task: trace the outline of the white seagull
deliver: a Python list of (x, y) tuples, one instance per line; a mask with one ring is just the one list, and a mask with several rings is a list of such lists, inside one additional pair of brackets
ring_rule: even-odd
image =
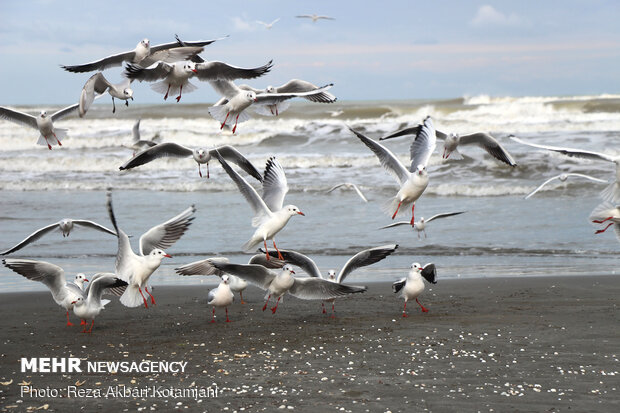
[(84, 117), (95, 98), (95, 94), (101, 95), (107, 92), (112, 97), (113, 109), (112, 113), (115, 113), (115, 98), (125, 101), (125, 105), (128, 106), (129, 99), (133, 100), (133, 91), (130, 87), (132, 81), (127, 79), (117, 84), (110, 83), (104, 76), (102, 72), (98, 72), (89, 78), (82, 90), (79, 102), (79, 116)]
[(577, 173), (564, 173), (557, 175), (548, 179), (539, 186), (533, 191), (526, 196), (525, 199), (529, 199), (531, 197), (552, 181), (556, 179), (564, 183), (568, 178), (568, 177), (573, 176), (588, 179), (595, 182), (608, 183), (608, 181), (583, 174)]
[(161, 139), (159, 132), (156, 133), (150, 140), (146, 139), (141, 139), (140, 128), (141, 119), (138, 119), (134, 124), (132, 131), (132, 145), (128, 147), (134, 151), (133, 155), (135, 156), (136, 152), (144, 150), (154, 146), (158, 144)]
[(166, 157), (185, 158), (192, 157), (198, 165), (199, 176), (202, 177), (202, 173), (200, 167), (201, 164), (206, 164), (207, 168), (207, 178), (209, 178), (209, 161), (213, 158), (216, 149), (223, 158), (237, 165), (246, 172), (258, 180), (262, 182), (262, 176), (252, 163), (233, 147), (229, 145), (223, 145), (213, 149), (209, 150), (201, 148), (191, 148), (171, 142), (164, 142), (156, 145), (142, 151), (119, 167), (120, 170), (127, 170), (150, 162), (156, 159)]
[(279, 18), (274, 19), (271, 23), (267, 23), (259, 20), (256, 20), (256, 23), (260, 24), (266, 28), (264, 29), (271, 29), (275, 23), (276, 23), (281, 19)]
[(215, 307), (224, 307), (226, 312), (226, 323), (231, 321), (228, 316), (228, 312), (227, 307), (232, 304), (234, 300), (234, 296), (229, 283), (229, 274), (225, 274), (221, 276), (221, 281), (219, 285), (215, 288), (209, 291), (208, 296), (208, 305), (213, 305), (212, 318), (211, 323), (215, 323)]
[[(289, 250), (281, 250), (281, 253), (286, 263), (291, 264), (300, 268), (311, 277), (323, 279), (340, 284), (342, 284), (347, 276), (358, 268), (371, 265), (380, 261), (392, 254), (398, 248), (398, 244), (389, 244), (360, 251), (348, 260), (337, 275), (335, 270), (329, 270), (327, 276), (323, 275), (316, 264), (312, 259), (301, 253)], [(332, 303), (332, 312), (331, 317), (335, 318), (335, 298), (324, 300)], [(326, 313), (323, 301), (322, 303), (322, 312)], [(271, 252), (273, 259), (275, 254)]]
[(298, 15), (294, 17), (299, 18), (307, 18), (311, 19), (313, 23), (315, 23), (319, 20), (335, 20), (335, 18), (329, 16), (323, 15), (309, 14), (306, 14), (302, 15)]
[(593, 223), (600, 224), (608, 223), (604, 228), (596, 231), (595, 234), (599, 234), (605, 232), (609, 227), (613, 225), (616, 236), (620, 241), (620, 205), (613, 205), (609, 202), (604, 202), (593, 210), (589, 218)]
[[(115, 277), (114, 274), (106, 273), (100, 273), (94, 275), (91, 279), (87, 288), (83, 291), (79, 297), (72, 301), (74, 314), (82, 319), (84, 327), (82, 333), (91, 333), (94, 325), (94, 319), (104, 308), (109, 300), (101, 300), (102, 295), (110, 290), (116, 295), (122, 294), (127, 286), (127, 282)], [(87, 320), (91, 320), (90, 330), (86, 330), (88, 325)]]
[[(444, 146), (442, 158), (447, 159), (452, 155), (453, 159), (462, 159), (462, 156), (458, 150), (459, 145), (475, 145), (480, 147), (492, 156), (501, 161), (513, 167), (517, 165), (513, 158), (505, 148), (492, 136), (488, 133), (480, 132), (465, 135), (461, 135), (454, 133), (447, 134), (437, 130), (435, 132), (438, 139), (444, 140)], [(406, 128), (381, 138), (379, 140), (385, 140), (406, 135), (417, 134), (424, 125), (417, 125), (417, 126)]]
[(568, 156), (593, 160), (600, 160), (609, 162), (614, 164), (616, 168), (616, 180), (602, 191), (601, 195), (604, 200), (614, 203), (620, 203), (620, 156), (613, 156), (591, 151), (543, 145), (540, 145), (524, 141), (514, 136), (510, 136), (511, 139), (519, 143), (530, 146), (560, 153)]
[(326, 300), (343, 296), (348, 294), (365, 292), (368, 288), (364, 287), (349, 286), (314, 277), (295, 278), (291, 275), (296, 274), (290, 264), (287, 264), (277, 273), (270, 270), (261, 265), (254, 264), (248, 265), (213, 262), (212, 264), (219, 269), (227, 273), (235, 275), (260, 288), (267, 291), (266, 296), (266, 301), (263, 307), (263, 312), (267, 307), (267, 305), (272, 296), (276, 301), (276, 305), (270, 309), (275, 313), (283, 295), (288, 292), (290, 294), (298, 298), (308, 300)]
[(11, 248), (0, 253), (0, 255), (7, 255), (14, 252), (39, 239), (48, 233), (58, 230), (62, 233), (63, 237), (68, 237), (74, 226), (78, 226), (93, 229), (116, 236), (116, 232), (90, 220), (84, 220), (65, 218), (60, 221), (49, 225), (48, 225), (37, 230), (20, 242)]
[(327, 193), (330, 193), (336, 189), (342, 187), (348, 189), (354, 189), (355, 191), (363, 201), (367, 203), (368, 201), (367, 199), (362, 192), (358, 187), (358, 186), (353, 183), (347, 183), (349, 182), (345, 183), (337, 184), (327, 191)]
[(30, 280), (41, 282), (49, 289), (55, 302), (66, 310), (67, 326), (73, 326), (69, 318), (69, 312), (73, 307), (73, 301), (80, 297), (83, 289), (83, 283), (88, 281), (83, 273), (80, 273), (75, 276), (74, 282), (67, 282), (62, 268), (49, 262), (24, 259), (2, 259), (3, 265)]
[(159, 62), (155, 65), (150, 66), (146, 68), (130, 64), (126, 65), (126, 76), (131, 79), (150, 82), (161, 80), (160, 82), (155, 83), (150, 87), (155, 91), (161, 93), (165, 93), (164, 100), (168, 98), (169, 93), (175, 94), (180, 93), (176, 98), (178, 103), (181, 98), (183, 90), (188, 93), (196, 89), (196, 86), (189, 82), (190, 78), (194, 77), (204, 81), (226, 80), (230, 81), (241, 78), (244, 79), (252, 79), (263, 75), (270, 71), (272, 64), (271, 60), (265, 65), (254, 68), (242, 68), (229, 65), (225, 63), (216, 61), (210, 62), (196, 63), (189, 61), (180, 61), (171, 63)]
[(189, 59), (203, 51), (203, 47), (221, 39), (202, 41), (184, 42), (185, 47), (179, 47), (178, 42), (173, 42), (152, 46), (151, 47), (149, 39), (145, 38), (137, 44), (134, 50), (121, 53), (105, 57), (96, 61), (80, 65), (66, 66), (61, 66), (64, 70), (77, 73), (88, 72), (97, 70), (102, 71), (107, 68), (117, 66), (121, 66), (123, 62), (129, 62), (144, 67), (149, 66), (159, 61), (166, 62), (172, 62)]
[[(420, 220), (415, 222), (412, 228), (416, 230), (419, 240), (421, 237), (419, 232), (423, 232), (426, 239), (427, 235), (425, 231), (426, 225), (435, 219), (444, 218), (461, 214), (466, 211), (458, 211), (460, 212), (441, 213), (433, 216), (426, 220), (421, 216)], [(378, 228), (381, 229), (391, 228), (404, 225), (411, 227), (411, 223), (408, 221), (400, 221)]]
[[(262, 198), (247, 181), (231, 168), (221, 155), (216, 150), (215, 155), (256, 214), (252, 220), (252, 226), (257, 228), (254, 234), (243, 246), (244, 251), (251, 251), (262, 242), (267, 252), (267, 240), (272, 240), (274, 248), (278, 251), (274, 238), (277, 233), (283, 229), (293, 215), (305, 215), (296, 205), (289, 205), (283, 206), (283, 201), (288, 189), (287, 180), (283, 169), (275, 157), (271, 157), (267, 162), (262, 183), (263, 189)], [(265, 258), (269, 259), (269, 254), (267, 253)], [(277, 258), (282, 259), (281, 254)]]
[(120, 300), (122, 304), (128, 307), (136, 307), (142, 304), (148, 309), (147, 301), (142, 292), (142, 286), (151, 299), (151, 304), (156, 304), (153, 295), (149, 292), (147, 283), (150, 276), (160, 265), (164, 257), (171, 258), (163, 249), (168, 248), (181, 238), (188, 228), (194, 218), (192, 216), (196, 209), (193, 205), (178, 215), (167, 221), (152, 228), (140, 237), (140, 254), (135, 254), (132, 249), (127, 234), (118, 228), (112, 205), (111, 192), (107, 193), (107, 206), (111, 221), (118, 235), (118, 250), (115, 265), (116, 276), (129, 284)]
[(418, 300), (418, 296), (425, 290), (424, 279), (425, 279), (432, 284), (436, 284), (436, 280), (437, 274), (435, 265), (431, 263), (423, 267), (418, 263), (413, 263), (408, 276), (394, 283), (392, 288), (394, 293), (397, 293), (402, 290), (401, 295), (405, 301), (402, 317), (407, 317), (406, 308), (408, 300), (415, 299), (418, 304), (421, 308), (422, 312), (428, 312), (428, 309), (423, 306)]
[(414, 213), (415, 203), (424, 192), (428, 184), (427, 165), (436, 145), (435, 131), (430, 116), (425, 119), (422, 127), (412, 142), (410, 149), (411, 165), (408, 171), (395, 155), (385, 147), (377, 142), (350, 128), (349, 128), (379, 159), (382, 166), (396, 178), (400, 185), (398, 193), (384, 205), (384, 211), (389, 214), (393, 211), (392, 220), (396, 217), (401, 207), (406, 208), (410, 203), (412, 207), (412, 217), (409, 225), (414, 225)]
[(36, 117), (29, 114), (4, 107), (0, 107), (0, 119), (4, 119), (15, 123), (33, 128), (38, 130), (40, 134), (37, 144), (44, 146), (46, 145), (51, 150), (53, 145), (57, 145), (62, 146), (60, 139), (64, 139), (67, 135), (67, 129), (56, 128), (53, 123), (71, 114), (78, 109), (80, 103), (77, 103), (59, 110), (51, 115), (47, 115), (47, 111), (43, 110)]
[[(212, 265), (212, 261), (218, 262), (229, 263), (228, 259), (224, 257), (215, 257), (193, 262), (174, 269), (180, 275), (188, 276), (195, 275), (215, 275), (221, 277), (225, 273)], [(285, 263), (277, 258), (269, 260), (266, 259), (264, 254), (256, 254), (249, 260), (248, 264), (256, 264), (266, 266), (264, 267), (274, 269), (283, 267)], [(247, 287), (247, 282), (241, 278), (235, 276), (231, 274), (229, 277), (228, 284), (232, 292), (238, 292), (241, 300), (241, 304), (245, 304), (242, 293)]]

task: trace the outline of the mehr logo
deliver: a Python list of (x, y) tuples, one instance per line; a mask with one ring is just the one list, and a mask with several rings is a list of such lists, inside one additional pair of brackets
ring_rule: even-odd
[(80, 365), (80, 358), (21, 358), (21, 373), (29, 372), (55, 373), (57, 372), (61, 373), (82, 372)]

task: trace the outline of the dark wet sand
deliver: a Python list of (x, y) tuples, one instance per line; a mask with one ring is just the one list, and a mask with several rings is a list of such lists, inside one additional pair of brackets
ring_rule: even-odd
[[(156, 288), (157, 305), (151, 308), (126, 309), (115, 299), (97, 320), (92, 334), (80, 334), (80, 326), (65, 327), (63, 310), (53, 302), (49, 293), (0, 294), (2, 345), (0, 380), (0, 410), (21, 411), (47, 405), (49, 411), (206, 411), (316, 411), (454, 411), (620, 411), (620, 311), (620, 276), (586, 277), (513, 278), (440, 281), (420, 298), (431, 311), (423, 315), (414, 303), (409, 303), (409, 318), (401, 318), (402, 300), (392, 294), (389, 283), (371, 284), (368, 293), (338, 300), (336, 320), (320, 314), (320, 302), (303, 301), (287, 296), (275, 315), (261, 311), (263, 292), (250, 286), (245, 295), (248, 305), (233, 304), (229, 312), (233, 323), (225, 323), (223, 310), (218, 310), (218, 322), (210, 325), (211, 308), (206, 305), (207, 286)], [(78, 357), (91, 361), (187, 361), (186, 373), (20, 373), (21, 357), (68, 357)], [(78, 388), (106, 390), (121, 384), (137, 388), (152, 386), (183, 388), (218, 386), (218, 398), (187, 398), (60, 398), (20, 396), (20, 383), (29, 381), (35, 389), (58, 388), (62, 395), (77, 381), (84, 383)]]

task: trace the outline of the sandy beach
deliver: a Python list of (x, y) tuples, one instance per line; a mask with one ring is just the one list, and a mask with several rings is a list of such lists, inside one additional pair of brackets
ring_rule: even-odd
[[(402, 302), (391, 291), (389, 283), (370, 284), (368, 293), (336, 301), (336, 319), (321, 314), (320, 302), (303, 301), (287, 296), (275, 315), (261, 311), (263, 292), (250, 286), (245, 295), (246, 305), (236, 303), (228, 310), (232, 323), (226, 323), (223, 311), (218, 310), (216, 323), (210, 324), (211, 308), (206, 305), (207, 286), (156, 288), (157, 305), (150, 308), (126, 309), (115, 299), (99, 317), (91, 334), (80, 334), (80, 326), (65, 327), (63, 310), (53, 302), (49, 293), (9, 293), (1, 295), (2, 363), (0, 391), (1, 411), (33, 411), (36, 407), (53, 411), (170, 411), (271, 411), (275, 410), (314, 411), (319, 407), (330, 411), (617, 411), (620, 407), (618, 345), (620, 341), (619, 318), (620, 277), (608, 276), (590, 277), (547, 277), (439, 280), (438, 284), (426, 290), (420, 301), (431, 310), (424, 315), (414, 303), (409, 304), (409, 318), (401, 318)], [(183, 372), (139, 372), (21, 373), (21, 357), (78, 357), (85, 368), (87, 362), (187, 362)], [(197, 396), (175, 397), (174, 389), (203, 389)], [(111, 388), (144, 391), (135, 397), (109, 392)], [(24, 386), (48, 397), (35, 397), (22, 393)], [(150, 395), (148, 387), (160, 388)]]

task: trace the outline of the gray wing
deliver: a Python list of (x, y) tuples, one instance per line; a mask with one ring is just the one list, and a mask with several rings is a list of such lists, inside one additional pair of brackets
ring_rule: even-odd
[(176, 47), (163, 50), (154, 51), (151, 47), (151, 54), (140, 62), (139, 65), (143, 67), (147, 67), (155, 63), (160, 61), (168, 63), (172, 63), (185, 60), (190, 60), (204, 50), (202, 47)]
[(344, 186), (347, 188), (353, 188), (361, 199), (365, 202), (368, 202), (367, 198), (364, 195), (357, 185), (353, 183), (342, 183), (332, 187), (332, 188), (327, 191), (327, 193), (330, 193), (336, 189), (340, 187)]
[(261, 93), (265, 93), (267, 92), (263, 89), (257, 89), (251, 86), (244, 84), (240, 84), (242, 85), (238, 85), (238, 88), (242, 90), (251, 91), (255, 92), (257, 94)]
[(95, 98), (95, 94), (101, 94), (105, 93), (108, 88), (112, 86), (109, 81), (105, 78), (102, 72), (98, 72), (89, 78), (83, 87), (80, 97), (79, 104), (79, 116), (82, 117), (86, 114)]
[(513, 158), (494, 137), (487, 133), (479, 132), (481, 133), (477, 133), (461, 136), (460, 139), (459, 144), (465, 145), (470, 144), (475, 144), (481, 147), (492, 156), (502, 162), (514, 167), (516, 163)]
[(134, 51), (130, 51), (109, 56), (95, 61), (80, 65), (67, 66), (61, 65), (61, 69), (62, 68), (70, 72), (79, 73), (88, 72), (96, 70), (102, 71), (110, 67), (118, 66), (122, 65), (123, 61), (130, 61), (134, 59), (135, 53)]
[[(311, 100), (320, 102), (322, 100), (313, 100), (312, 97), (318, 96), (325, 93), (325, 91), (332, 87), (333, 83), (310, 91), (300, 92), (272, 93), (261, 93), (256, 96), (256, 102), (259, 104), (265, 104), (267, 105), (279, 103), (285, 100), (297, 97), (305, 98)], [(326, 103), (332, 103), (330, 102), (323, 102)]]
[[(309, 82), (302, 80), (297, 79), (293, 79), (283, 85), (278, 87), (275, 89), (276, 93), (292, 93), (309, 92), (316, 91), (319, 87)], [(303, 97), (306, 99), (314, 102), (327, 103), (333, 103), (338, 99), (333, 95), (326, 92), (321, 92), (307, 96)], [(333, 87), (333, 84), (328, 85)]]
[(411, 166), (409, 170), (412, 172), (416, 170), (419, 164), (426, 167), (431, 156), (436, 146), (436, 133), (431, 119), (429, 115), (424, 121), (422, 126), (413, 141), (410, 147)]
[(392, 228), (394, 227), (406, 225), (411, 226), (411, 225), (410, 221), (399, 221), (379, 228), (379, 229), (383, 229)]
[(107, 205), (108, 213), (114, 228), (116, 231), (118, 239), (118, 246), (115, 263), (115, 271), (116, 275), (127, 281), (131, 281), (133, 274), (133, 262), (138, 258), (131, 248), (128, 235), (118, 227), (114, 213), (113, 208), (111, 193), (107, 191)]
[(101, 296), (107, 291), (114, 291), (119, 288), (126, 288), (127, 282), (113, 276), (105, 275), (101, 274), (100, 276), (90, 282), (85, 290), (88, 300), (97, 304), (101, 305)]
[(34, 232), (27, 237), (19, 243), (11, 248), (0, 253), (0, 255), (7, 255), (14, 252), (19, 250), (25, 246), (39, 239), (46, 234), (55, 230), (59, 228), (59, 223), (54, 223), (39, 229)]
[[(288, 263), (300, 268), (307, 274), (311, 277), (324, 278), (320, 270), (316, 264), (312, 259), (301, 253), (294, 251), (290, 250), (286, 250), (280, 249), (280, 252), (284, 259), (284, 263)], [(269, 251), (269, 254), (272, 259), (277, 259), (279, 254), (275, 251)], [(262, 253), (261, 255), (263, 258), (264, 256)], [(262, 248), (259, 250), (264, 251)]]
[(219, 262), (211, 262), (215, 267), (224, 272), (237, 276), (258, 287), (264, 289), (268, 289), (271, 283), (276, 276), (277, 275), (262, 265), (252, 264), (245, 265), (241, 264), (234, 264)]
[(550, 178), (545, 181), (533, 191), (526, 196), (525, 199), (528, 199), (536, 193), (541, 190), (541, 189), (552, 181), (561, 177), (561, 174)]
[(252, 79), (262, 76), (271, 70), (272, 66), (272, 60), (262, 66), (254, 68), (243, 68), (232, 66), (222, 62), (214, 61), (212, 62), (197, 63), (195, 68), (196, 72), (194, 76), (201, 80), (233, 80), (242, 78), (243, 79)]
[(140, 152), (120, 166), (119, 170), (131, 169), (145, 164), (162, 157), (170, 157), (183, 158), (192, 156), (193, 151), (189, 148), (183, 146), (172, 142), (166, 142), (164, 143), (157, 144)]
[(230, 80), (212, 80), (208, 82), (218, 94), (222, 96), (227, 99), (220, 99), (214, 106), (222, 105), (227, 103), (227, 101), (235, 97), (239, 93), (241, 92), (241, 89)]
[[(126, 283), (118, 286), (113, 287), (109, 287), (103, 290), (103, 294), (113, 295), (118, 297), (122, 296), (126, 289), (127, 285)], [(97, 273), (90, 277), (89, 277), (91, 284), (96, 280), (101, 277), (110, 277), (114, 278), (116, 275), (113, 273)], [(75, 286), (78, 288), (80, 287)]]
[(598, 160), (602, 160), (615, 163), (615, 159), (611, 156), (596, 152), (576, 149), (556, 147), (552, 146), (540, 145), (524, 141), (514, 136), (510, 136), (511, 139), (519, 143), (537, 148), (544, 149), (557, 152), (569, 156), (587, 159)]
[(224, 274), (224, 272), (216, 268), (211, 262), (216, 262), (227, 263), (230, 261), (226, 258), (222, 257), (216, 257), (193, 262), (174, 269), (180, 275), (188, 276), (191, 275), (213, 275), (220, 276)]
[(48, 262), (22, 259), (3, 259), (2, 263), (8, 268), (30, 280), (41, 282), (47, 286), (52, 292), (55, 295), (61, 291), (66, 284), (64, 270), (60, 267)]
[(215, 155), (224, 169), (235, 183), (239, 190), (251, 207), (255, 214), (255, 218), (261, 218), (267, 216), (271, 216), (272, 212), (263, 200), (258, 194), (255, 189), (248, 184), (246, 180), (237, 173), (222, 157), (216, 149)]
[(426, 223), (428, 223), (435, 219), (443, 218), (458, 215), (463, 213), (467, 211), (461, 211), (457, 212), (443, 213), (437, 214), (435, 215), (426, 220)]
[(139, 131), (141, 119), (138, 119), (135, 123), (132, 129), (133, 142), (136, 143), (140, 140), (140, 129)]
[(127, 78), (134, 80), (144, 81), (151, 82), (163, 79), (169, 75), (173, 68), (173, 66), (164, 62), (160, 62), (156, 65), (145, 68), (138, 65), (132, 64), (127, 64), (125, 67), (125, 74)]
[(392, 152), (382, 145), (360, 133), (350, 128), (349, 128), (380, 160), (382, 166), (396, 178), (401, 185), (409, 179), (409, 173), (403, 165)]
[(158, 248), (165, 250), (171, 246), (181, 238), (187, 230), (194, 218), (192, 216), (197, 209), (192, 205), (181, 213), (167, 221), (152, 228), (140, 237), (140, 251), (142, 255), (148, 255), (153, 249)]
[(405, 286), (407, 278), (403, 278), (393, 283), (392, 287), (392, 291), (395, 293), (397, 293)]
[[(262, 183), (263, 179), (260, 173), (256, 168), (249, 160), (233, 147), (229, 145), (224, 145), (216, 148), (216, 149), (222, 157), (228, 161), (235, 163), (237, 165), (247, 173), (255, 178)], [(215, 156), (214, 151), (216, 150), (214, 149), (208, 152), (213, 156)]]
[(74, 111), (78, 110), (80, 104), (78, 103), (77, 103), (70, 106), (63, 108), (51, 115), (51, 118), (53, 122), (57, 121), (73, 113)]
[(366, 292), (368, 287), (362, 286), (353, 286), (345, 285), (315, 277), (307, 277), (305, 278), (295, 278), (293, 286), (288, 291), (288, 293), (298, 298), (308, 300), (325, 300), (344, 296), (349, 294)]
[(271, 157), (267, 161), (263, 179), (263, 193), (262, 198), (264, 202), (273, 213), (282, 209), (284, 198), (289, 189), (287, 183), (286, 176), (282, 167), (275, 157)]
[(110, 229), (95, 222), (88, 220), (71, 220), (74, 224), (94, 229), (103, 232), (108, 233), (112, 235), (117, 236), (116, 232)]
[[(417, 126), (405, 128), (386, 136), (380, 138), (379, 140), (385, 140), (403, 136), (410, 135), (417, 135), (421, 129), (423, 125), (419, 123)], [(440, 139), (446, 139), (447, 135), (445, 133), (435, 130), (436, 137)]]
[(0, 107), (0, 118), (9, 121), (22, 125), (29, 126), (33, 128), (38, 129), (36, 117), (22, 112), (17, 111), (4, 107)]
[(209, 40), (203, 41), (205, 40), (195, 41), (181, 41), (177, 35), (174, 36), (177, 40), (176, 42), (172, 42), (156, 45), (151, 47), (151, 52), (157, 52), (161, 50), (172, 49), (182, 47), (203, 47), (211, 44), (219, 40), (225, 39), (227, 36), (221, 38)]
[(393, 253), (398, 248), (398, 244), (390, 244), (361, 251), (350, 258), (341, 270), (336, 279), (336, 283), (342, 283), (349, 274), (356, 269), (376, 263), (382, 260)]
[(248, 264), (254, 264), (261, 265), (267, 268), (272, 269), (281, 269), (286, 263), (285, 261), (281, 260), (276, 257), (271, 257), (267, 261), (265, 253), (260, 253), (251, 257)]

